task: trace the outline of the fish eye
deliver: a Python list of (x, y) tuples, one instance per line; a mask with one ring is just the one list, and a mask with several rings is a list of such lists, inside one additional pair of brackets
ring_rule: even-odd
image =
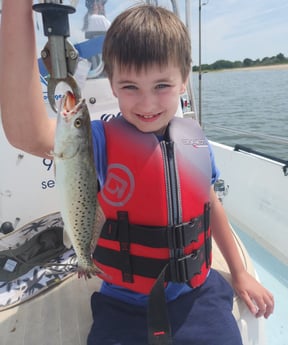
[(78, 118), (74, 121), (74, 125), (76, 128), (80, 128), (82, 124), (82, 123), (81, 119)]

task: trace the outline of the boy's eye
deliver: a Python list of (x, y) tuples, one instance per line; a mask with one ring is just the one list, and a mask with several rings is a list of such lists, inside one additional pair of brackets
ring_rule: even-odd
[(123, 86), (123, 90), (124, 89), (133, 90), (138, 88), (134, 85), (127, 85)]
[(170, 85), (168, 84), (158, 84), (156, 87), (156, 89), (162, 89), (170, 87)]

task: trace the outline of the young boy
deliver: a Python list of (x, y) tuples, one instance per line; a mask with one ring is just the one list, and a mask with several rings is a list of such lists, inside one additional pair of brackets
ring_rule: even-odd
[[(106, 274), (100, 293), (94, 293), (91, 300), (94, 321), (88, 339), (88, 345), (147, 344), (147, 327), (146, 314), (148, 297), (163, 268), (168, 282), (165, 286), (165, 294), (174, 344), (238, 345), (242, 343), (238, 328), (231, 311), (233, 292), (228, 283), (214, 270), (210, 269), (211, 259), (210, 230), (230, 268), (234, 288), (256, 317), (268, 317), (273, 311), (274, 303), (272, 294), (247, 273), (241, 261), (222, 206), (211, 187), (217, 176), (213, 155), (201, 130), (195, 121), (175, 118), (180, 95), (185, 89), (191, 66), (190, 40), (185, 27), (175, 15), (164, 9), (147, 5), (141, 5), (128, 10), (116, 18), (107, 32), (103, 53), (103, 59), (113, 92), (118, 99), (122, 117), (109, 122), (93, 121), (92, 128), (97, 168), (101, 190), (98, 195), (107, 219), (93, 257)], [(55, 122), (47, 117), (43, 103), (36, 58), (31, 6), (32, 0), (26, 1), (4, 0), (3, 5), (1, 29), (1, 102), (3, 126), (7, 137), (11, 144), (28, 152), (45, 158), (53, 150)], [(111, 182), (115, 177), (130, 187), (121, 193), (113, 193)], [(160, 328), (155, 338), (162, 336)], [(178, 232), (185, 237), (177, 237)]]

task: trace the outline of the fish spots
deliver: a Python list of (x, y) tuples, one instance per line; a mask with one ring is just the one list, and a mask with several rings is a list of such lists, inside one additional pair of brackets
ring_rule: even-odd
[[(102, 225), (96, 216), (98, 204), (96, 199), (98, 188), (93, 153), (91, 153), (92, 141), (90, 118), (87, 106), (84, 100), (75, 105), (68, 94), (67, 103), (68, 112), (65, 121), (57, 121), (55, 141), (55, 152), (62, 152), (56, 148), (67, 147), (67, 152), (62, 160), (56, 156), (55, 158), (57, 187), (59, 194), (61, 213), (65, 224), (65, 228), (74, 248), (78, 261), (78, 266), (79, 276), (87, 276), (100, 272), (93, 262), (91, 256), (91, 250), (96, 244)], [(59, 175), (60, 177), (60, 182), (57, 181)], [(99, 224), (95, 224), (96, 219)]]

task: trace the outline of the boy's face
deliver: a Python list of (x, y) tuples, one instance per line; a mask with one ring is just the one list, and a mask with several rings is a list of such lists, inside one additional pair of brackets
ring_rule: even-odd
[(158, 65), (153, 65), (136, 72), (134, 68), (121, 70), (115, 65), (113, 69), (113, 76), (111, 82), (113, 93), (118, 99), (120, 109), (124, 118), (136, 127), (143, 132), (153, 132), (159, 135), (163, 134), (168, 124), (176, 113), (179, 103), (179, 96), (185, 91), (186, 83), (182, 78), (179, 67), (172, 65), (165, 66), (160, 68)]

